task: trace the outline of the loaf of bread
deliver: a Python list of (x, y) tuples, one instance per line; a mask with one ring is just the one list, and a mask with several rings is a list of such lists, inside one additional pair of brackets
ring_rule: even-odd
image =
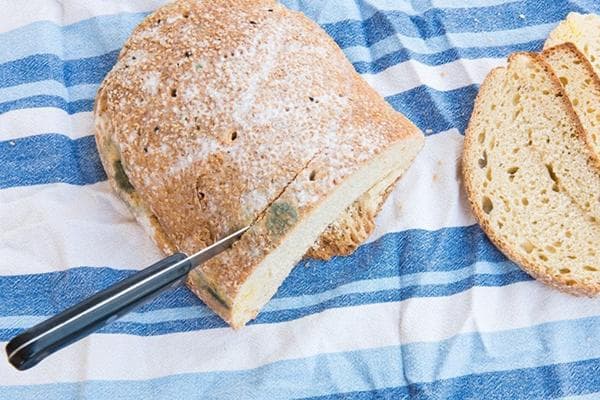
[[(516, 53), (509, 58), (507, 67), (494, 69), (482, 84), (466, 134), (463, 162), (463, 175), (469, 202), (476, 218), (490, 239), (508, 256), (534, 277), (561, 290), (575, 294), (598, 295), (600, 290), (600, 173), (591, 165), (590, 152), (582, 139), (583, 129), (557, 77), (542, 55), (530, 53)], [(551, 50), (546, 56), (552, 60), (555, 54)]]
[(243, 226), (252, 226), (232, 248), (192, 271), (186, 281), (191, 290), (233, 327), (241, 327), (256, 315), (305, 253), (324, 258), (352, 251), (372, 229), (373, 219), (390, 187), (409, 166), (424, 143), (421, 132), (380, 97), (360, 78), (339, 48), (320, 27), (302, 15), (270, 0), (226, 0), (215, 2), (180, 0), (163, 6), (144, 20), (134, 31), (119, 55), (118, 61), (99, 89), (95, 106), (96, 138), (101, 158), (112, 186), (163, 251), (192, 253)]

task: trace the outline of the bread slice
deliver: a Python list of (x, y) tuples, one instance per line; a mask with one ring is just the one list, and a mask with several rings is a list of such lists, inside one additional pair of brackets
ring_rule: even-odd
[(552, 68), (554, 72), (558, 77), (583, 127), (583, 139), (589, 148), (591, 158), (596, 166), (600, 171), (600, 80), (587, 59), (572, 43), (564, 43), (544, 50), (542, 54), (545, 60)]
[[(118, 62), (100, 87), (95, 107), (97, 145), (110, 182), (164, 251), (194, 252), (244, 225), (252, 226), (232, 248), (192, 271), (187, 280), (189, 287), (232, 326), (240, 327), (256, 315), (295, 265), (333, 222), (340, 218), (352, 229), (373, 219), (372, 213), (360, 210), (378, 208), (387, 188), (406, 170), (422, 146), (423, 133), (393, 109), (364, 82), (327, 34), (300, 13), (293, 12), (273, 1), (237, 0), (206, 2), (182, 0), (161, 7), (138, 26), (121, 51)], [(349, 247), (362, 237), (348, 235)], [(338, 250), (327, 244), (326, 256)], [(344, 234), (343, 226), (333, 236)]]
[(581, 138), (582, 128), (556, 76), (540, 55), (529, 53), (517, 53), (510, 56), (507, 68), (497, 68), (490, 73), (482, 85), (466, 132), (463, 162), (463, 177), (469, 201), (476, 218), (490, 239), (509, 257), (534, 277), (552, 286), (573, 294), (596, 295), (600, 293), (600, 174), (590, 166), (586, 148)]
[(600, 16), (593, 14), (583, 14), (572, 12), (567, 15), (566, 19), (561, 22), (550, 32), (549, 36), (544, 45), (544, 49), (550, 48), (563, 43), (570, 42), (574, 44), (585, 57), (589, 60), (593, 67), (596, 74), (600, 76)]

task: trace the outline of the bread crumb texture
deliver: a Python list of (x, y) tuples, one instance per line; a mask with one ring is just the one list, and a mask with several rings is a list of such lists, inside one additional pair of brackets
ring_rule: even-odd
[(529, 53), (518, 53), (511, 55), (507, 68), (494, 69), (482, 84), (466, 134), (463, 162), (463, 173), (468, 197), (477, 220), (492, 241), (508, 256), (534, 277), (561, 290), (576, 294), (599, 295), (600, 288), (600, 176), (590, 160), (589, 151), (582, 139), (583, 129), (557, 77), (541, 55)]

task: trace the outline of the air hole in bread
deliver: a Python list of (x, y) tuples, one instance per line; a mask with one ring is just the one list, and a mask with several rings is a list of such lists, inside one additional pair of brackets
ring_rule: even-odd
[(576, 281), (574, 280), (568, 280), (564, 283), (568, 286), (574, 286), (576, 283)]
[(521, 108), (517, 109), (513, 114), (513, 121), (515, 121), (521, 113), (524, 110)]
[(256, 25), (258, 23), (256, 21), (250, 20), (249, 23), (253, 25)]
[(485, 131), (482, 131), (478, 136), (478, 141), (481, 145), (485, 140), (485, 138), (486, 134)]
[(559, 77), (560, 82), (565, 86), (568, 84), (568, 78), (564, 76), (560, 76), (562, 77)]
[(188, 18), (190, 15), (189, 11), (184, 11), (182, 14), (183, 18)]
[(571, 270), (568, 268), (562, 268), (560, 269), (559, 270), (560, 274), (567, 274), (571, 273)]
[(524, 206), (528, 206), (529, 204), (529, 202), (527, 198), (522, 198), (522, 200), (521, 201)]
[(480, 168), (485, 168), (487, 165), (487, 152), (484, 150), (482, 158), (478, 160), (478, 164)]
[(572, 102), (573, 106), (578, 106), (579, 104), (579, 100), (577, 98), (573, 98), (575, 99), (572, 99)]
[(486, 178), (488, 181), (492, 181), (492, 172), (491, 168), (488, 168), (486, 172)]
[(309, 175), (309, 180), (311, 181), (315, 181), (317, 173), (317, 171), (316, 170), (312, 170)]
[(538, 255), (539, 259), (541, 259), (543, 261), (548, 261), (548, 257), (544, 254), (542, 253)]
[(533, 252), (535, 248), (535, 246), (528, 240), (521, 244), (522, 249), (529, 254)]
[(552, 189), (555, 192), (560, 192), (559, 186), (559, 180), (553, 168), (552, 164), (545, 164), (546, 168), (551, 179), (554, 183)]
[(236, 140), (237, 136), (238, 136), (237, 131), (233, 131), (231, 134), (231, 141), (232, 141)]
[(199, 201), (201, 201), (205, 198), (205, 194), (203, 192), (199, 191), (198, 190), (197, 194)]
[(512, 99), (513, 105), (516, 105), (520, 103), (520, 101), (521, 97), (519, 93), (516, 93), (513, 97), (513, 101)]
[(519, 169), (520, 168), (516, 166), (512, 166), (514, 167), (511, 167), (507, 169), (507, 173), (510, 175), (515, 175), (516, 173)]
[(171, 92), (171, 97), (177, 97), (177, 90), (176, 88), (172, 88), (170, 94)]
[(592, 266), (586, 265), (585, 267), (584, 265), (584, 270), (592, 272), (597, 272), (598, 270), (598, 269)]
[(493, 204), (491, 200), (488, 196), (484, 196), (482, 200), (482, 207), (483, 211), (487, 214), (490, 214), (493, 209)]
[(571, 238), (572, 236), (572, 232), (568, 230), (565, 232), (565, 236), (568, 238)]
[(549, 245), (544, 248), (550, 253), (556, 253), (556, 251), (555, 247), (554, 247), (550, 245)]
[(184, 54), (184, 56), (188, 58), (192, 56), (192, 52), (188, 50), (188, 52), (187, 50)]
[(267, 9), (268, 12), (273, 12), (273, 9)]
[(144, 147), (143, 148), (144, 153), (148, 153), (148, 149), (146, 146)]
[(154, 131), (155, 133), (159, 132), (160, 128), (159, 126), (155, 126)]

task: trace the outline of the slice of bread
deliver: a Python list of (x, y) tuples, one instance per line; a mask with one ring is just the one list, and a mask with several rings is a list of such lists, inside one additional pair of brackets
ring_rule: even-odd
[(600, 171), (600, 80), (589, 62), (573, 43), (564, 43), (543, 51), (542, 55), (558, 77), (583, 127), (583, 138), (590, 150), (590, 156), (596, 166)]
[[(274, 293), (296, 263), (335, 221), (342, 221), (328, 233), (343, 240), (344, 249), (358, 245), (388, 189), (409, 166), (423, 144), (423, 134), (375, 93), (356, 73), (339, 48), (322, 29), (302, 15), (270, 0), (225, 0), (217, 2), (182, 0), (163, 6), (138, 25), (119, 55), (118, 62), (100, 87), (95, 107), (97, 145), (110, 182), (164, 251), (192, 252), (245, 225), (252, 226), (232, 248), (190, 272), (187, 286), (235, 328), (253, 318)], [(329, 243), (323, 243), (323, 258), (341, 250)], [(360, 234), (347, 234), (352, 229)]]
[(581, 139), (582, 128), (556, 76), (540, 55), (529, 53), (515, 53), (509, 59), (507, 67), (494, 69), (482, 84), (466, 134), (463, 161), (463, 175), (469, 202), (476, 218), (490, 239), (509, 257), (535, 278), (569, 293), (588, 295), (600, 295), (600, 173), (589, 166), (587, 149)]
[(564, 43), (569, 42), (573, 43), (586, 57), (592, 65), (596, 74), (600, 75), (600, 16), (593, 14), (581, 14), (572, 12), (567, 15), (566, 19), (561, 22), (550, 32), (549, 36), (544, 45), (545, 49)]

